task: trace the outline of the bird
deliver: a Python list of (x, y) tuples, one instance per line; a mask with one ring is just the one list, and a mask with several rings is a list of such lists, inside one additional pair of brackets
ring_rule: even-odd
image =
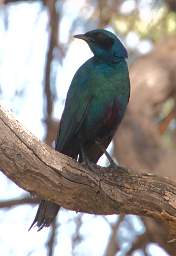
[[(74, 35), (75, 38), (84, 40), (88, 45), (94, 55), (89, 59), (78, 69), (73, 78), (67, 94), (64, 110), (60, 121), (60, 125), (55, 144), (55, 150), (71, 157), (80, 163), (84, 162), (97, 164), (98, 160), (104, 153), (111, 141), (123, 117), (129, 101), (130, 93), (130, 82), (127, 62), (128, 54), (126, 48), (115, 34), (105, 29), (95, 29), (82, 34)], [(45, 200), (41, 200), (36, 216), (30, 228), (35, 225), (40, 229), (50, 226), (54, 220), (60, 208), (56, 203)]]

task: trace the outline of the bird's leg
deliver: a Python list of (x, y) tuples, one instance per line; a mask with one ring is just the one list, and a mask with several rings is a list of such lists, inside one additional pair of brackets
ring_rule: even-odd
[(81, 158), (83, 162), (83, 164), (84, 162), (86, 166), (93, 171), (95, 170), (95, 168), (97, 165), (89, 160), (85, 153), (84, 146), (83, 148), (82, 144), (80, 144)]
[(95, 142), (100, 149), (106, 156), (110, 164), (110, 168), (111, 167), (114, 169), (118, 168), (117, 167), (117, 165), (114, 161), (110, 155), (107, 151), (105, 147), (98, 141), (96, 140)]

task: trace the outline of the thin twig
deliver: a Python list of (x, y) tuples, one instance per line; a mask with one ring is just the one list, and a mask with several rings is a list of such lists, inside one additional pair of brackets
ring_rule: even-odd
[(24, 197), (22, 198), (14, 199), (2, 201), (0, 201), (0, 209), (5, 208), (10, 208), (16, 206), (18, 206), (26, 204), (37, 204), (39, 201), (39, 199), (30, 197)]

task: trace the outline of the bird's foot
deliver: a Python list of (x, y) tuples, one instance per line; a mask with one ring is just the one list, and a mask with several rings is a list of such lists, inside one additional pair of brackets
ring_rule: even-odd
[(111, 169), (117, 169), (118, 167), (118, 166), (112, 159), (112, 161), (109, 166)]
[(82, 163), (84, 166), (89, 168), (90, 170), (95, 171), (95, 170), (97, 166), (97, 164), (90, 161), (86, 155), (84, 151), (84, 147), (83, 149), (82, 145), (80, 145), (81, 153), (81, 157), (83, 161)]
[(97, 169), (97, 164), (96, 164), (92, 162), (87, 158), (84, 158), (84, 160), (82, 164), (86, 167), (88, 167), (91, 171), (95, 171), (96, 167)]
[(98, 141), (96, 141), (96, 143), (98, 146), (102, 151), (104, 153), (110, 164), (110, 168), (115, 169), (119, 168), (118, 167), (118, 166), (112, 158), (104, 146)]
[(109, 153), (105, 150), (104, 154), (105, 154), (110, 164), (109, 167), (113, 169), (117, 169), (118, 167), (118, 166), (112, 158)]

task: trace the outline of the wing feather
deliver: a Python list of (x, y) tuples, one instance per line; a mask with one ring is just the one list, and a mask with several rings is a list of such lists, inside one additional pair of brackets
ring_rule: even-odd
[(78, 133), (80, 128), (84, 121), (90, 105), (93, 97), (91, 87), (94, 82), (93, 80), (92, 82), (92, 75), (90, 74), (92, 71), (92, 67), (89, 63), (89, 62), (84, 64), (85, 68), (79, 69), (78, 70), (75, 75), (70, 86), (66, 99), (64, 111), (61, 118), (60, 127), (57, 138), (56, 143), (56, 150), (57, 150), (61, 152), (66, 144), (70, 143), (72, 138)]

